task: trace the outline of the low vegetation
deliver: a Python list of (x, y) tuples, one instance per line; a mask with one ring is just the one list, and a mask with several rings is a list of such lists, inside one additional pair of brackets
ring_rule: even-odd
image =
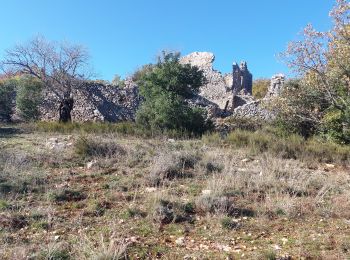
[(29, 256), (35, 259), (101, 259), (147, 259), (151, 258), (180, 259), (186, 257), (220, 259), (232, 258), (267, 259), (277, 259), (282, 257), (305, 258), (325, 258), (330, 256), (345, 259), (349, 254), (348, 240), (349, 236), (350, 200), (349, 188), (350, 147), (322, 142), (316, 139), (305, 139), (296, 135), (281, 137), (270, 129), (259, 129), (255, 132), (237, 129), (225, 136), (217, 133), (206, 134), (201, 138), (185, 139), (169, 139), (165, 136), (143, 137), (137, 134), (122, 134), (117, 131), (98, 131), (93, 129), (113, 129), (121, 126), (97, 124), (83, 124), (73, 127), (65, 124), (55, 129), (41, 123), (41, 129), (23, 125), (24, 129), (1, 137), (0, 206), (0, 250), (2, 259), (18, 259)]

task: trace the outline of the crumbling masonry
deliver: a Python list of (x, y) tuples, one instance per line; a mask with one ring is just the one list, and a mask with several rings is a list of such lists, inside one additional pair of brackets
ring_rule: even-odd
[[(277, 75), (272, 78), (271, 84), (266, 98), (259, 100), (255, 100), (252, 95), (253, 76), (248, 69), (247, 63), (242, 61), (240, 65), (234, 63), (232, 67), (232, 72), (223, 74), (213, 68), (213, 63), (215, 58), (213, 53), (205, 52), (194, 52), (180, 59), (181, 64), (190, 64), (196, 66), (203, 71), (203, 73), (206, 78), (206, 84), (200, 87), (199, 93), (188, 101), (189, 105), (206, 109), (208, 118), (214, 119), (231, 116), (234, 117), (257, 117), (267, 120), (271, 117), (271, 113), (263, 108), (263, 103), (270, 98), (279, 94), (284, 84), (284, 75)], [(86, 82), (83, 88), (75, 91), (74, 96), (74, 106), (72, 112), (72, 121), (104, 121), (115, 122), (128, 120), (131, 121), (135, 119), (136, 111), (142, 101), (138, 93), (138, 87), (131, 79), (127, 79), (124, 88), (105, 84), (92, 81)], [(40, 108), (42, 120), (58, 120), (58, 110), (59, 100), (51, 93), (44, 93), (45, 98)]]

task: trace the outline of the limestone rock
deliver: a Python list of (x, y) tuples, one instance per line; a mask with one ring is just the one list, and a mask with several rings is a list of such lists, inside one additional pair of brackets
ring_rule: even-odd
[(215, 59), (215, 57), (213, 53), (207, 52), (194, 52), (190, 54), (181, 58), (180, 62), (183, 64), (191, 64), (192, 66), (196, 66), (200, 68), (201, 69), (209, 70), (213, 70), (213, 63)]
[[(91, 121), (107, 121), (111, 122), (128, 121), (134, 120), (136, 112), (141, 100), (140, 96), (138, 94), (138, 86), (130, 81), (126, 81), (126, 88), (119, 88), (118, 86), (108, 85), (101, 83), (92, 81), (86, 82), (79, 88), (73, 90), (74, 104), (72, 112), (72, 120), (80, 122)], [(41, 113), (41, 120), (47, 121), (54, 120), (58, 120), (58, 112), (59, 100), (56, 96), (49, 92), (45, 92), (44, 95), (46, 97), (39, 108)]]
[(271, 81), (267, 94), (266, 93), (266, 98), (273, 97), (280, 95), (281, 92), (284, 86), (285, 80), (285, 75), (283, 74), (275, 74), (271, 79)]
[(232, 95), (229, 91), (230, 86), (225, 83), (230, 81), (228, 80), (228, 76), (224, 77), (220, 72), (213, 69), (213, 63), (215, 59), (214, 54), (207, 52), (195, 52), (181, 58), (179, 63), (186, 64), (191, 64), (192, 66), (196, 66), (201, 70), (202, 70), (207, 82), (206, 84), (200, 87), (199, 96), (200, 96), (213, 104), (216, 104), (221, 110), (225, 109), (227, 103), (232, 103)]
[(185, 238), (184, 237), (180, 237), (176, 239), (175, 243), (179, 246), (184, 246), (185, 244)]

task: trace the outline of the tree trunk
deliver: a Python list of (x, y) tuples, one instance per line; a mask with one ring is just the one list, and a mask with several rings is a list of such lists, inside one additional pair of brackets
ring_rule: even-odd
[(73, 108), (73, 104), (74, 102), (73, 98), (69, 97), (70, 98), (64, 98), (61, 102), (59, 108), (59, 122), (65, 123), (70, 122), (71, 122), (71, 112)]

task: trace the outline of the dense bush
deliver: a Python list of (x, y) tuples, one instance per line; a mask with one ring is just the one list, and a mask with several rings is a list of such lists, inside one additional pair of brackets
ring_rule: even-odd
[(268, 90), (268, 88), (270, 84), (270, 80), (268, 79), (256, 79), (258, 80), (254, 80), (253, 84), (253, 88), (252, 89), (253, 93), (252, 93), (255, 98), (259, 99), (264, 98)]
[(290, 43), (285, 53), (282, 53), (282, 57), (300, 79), (294, 86), (287, 87), (280, 100), (279, 107), (282, 112), (282, 118), (287, 126), (306, 133), (305, 135), (316, 133), (320, 133), (328, 139), (339, 143), (350, 144), (349, 132), (350, 126), (350, 90), (349, 85), (350, 79), (349, 75), (350, 65), (350, 39), (349, 35), (350, 31), (350, 4), (344, 0), (338, 0), (330, 15), (332, 19), (333, 25), (330, 31), (324, 32), (317, 31), (310, 23), (303, 31), (302, 39)]
[(182, 130), (198, 134), (201, 134), (209, 127), (205, 120), (205, 116), (204, 112), (196, 108), (192, 108), (186, 103), (186, 99), (192, 97), (198, 90), (205, 80), (202, 72), (197, 67), (193, 67), (189, 64), (183, 65), (179, 63), (179, 53), (165, 53), (160, 57), (156, 65), (145, 67), (136, 77), (140, 86), (140, 92), (144, 99), (143, 103), (139, 109), (136, 116), (136, 122), (140, 125), (154, 130), (163, 129), (169, 129)]
[(19, 112), (20, 117), (26, 121), (34, 121), (38, 119), (40, 114), (39, 109), (39, 105), (42, 99), (42, 91), (43, 85), (39, 80), (29, 77), (23, 77), (16, 80), (16, 92), (17, 90), (16, 99), (16, 105)]
[(13, 111), (13, 101), (15, 85), (13, 80), (5, 80), (4, 81), (0, 81), (0, 120), (10, 121)]

